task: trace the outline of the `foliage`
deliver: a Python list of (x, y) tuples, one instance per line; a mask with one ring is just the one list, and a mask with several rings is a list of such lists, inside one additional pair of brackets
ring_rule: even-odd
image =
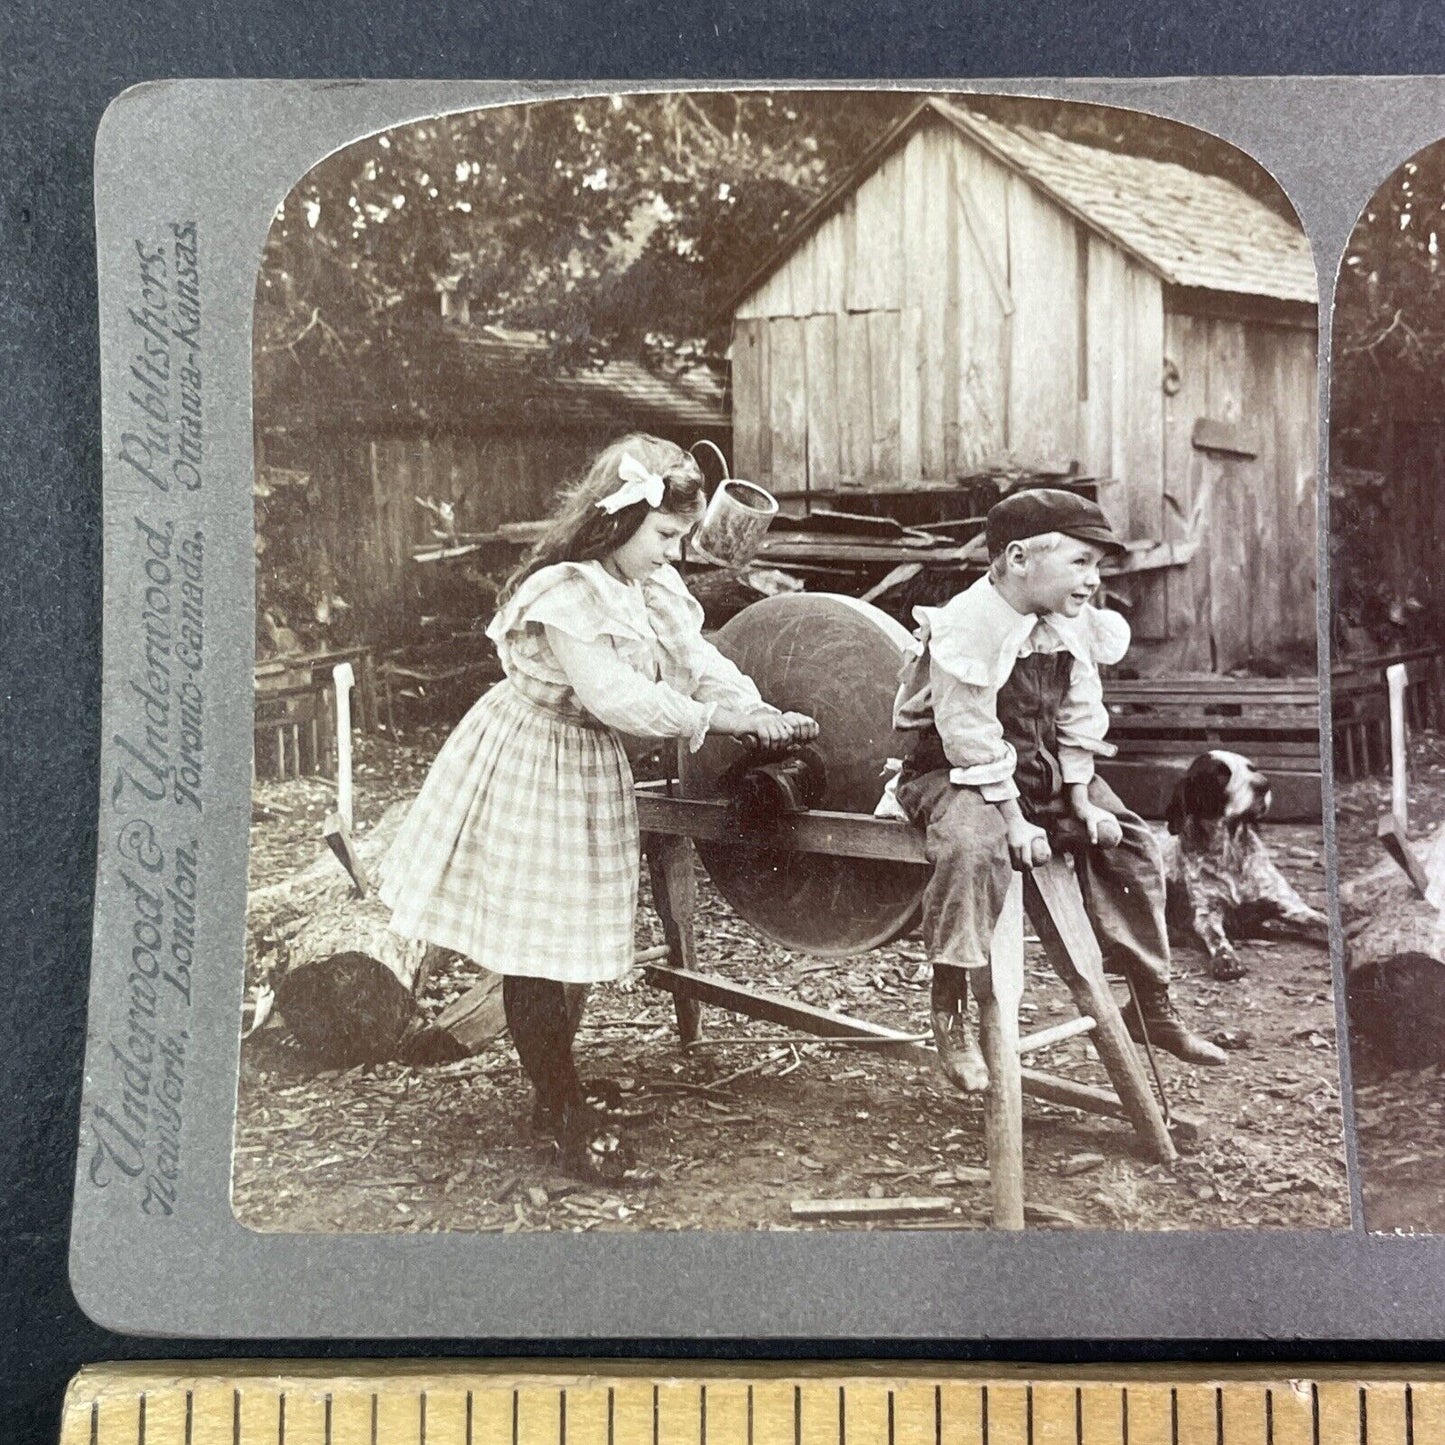
[(492, 108), (409, 125), (350, 146), (314, 167), (280, 207), (269, 238), (256, 299), (257, 382), (261, 399), (322, 395), (424, 393), (428, 360), (448, 343), (439, 326), (423, 341), (398, 334), (426, 326), (439, 311), (438, 290), (468, 301), (472, 322), (540, 332), (552, 343), (540, 366), (579, 365), (606, 354), (698, 354), (730, 288), (812, 198), (904, 105), (897, 96), (871, 94), (844, 108), (828, 97), (718, 93), (613, 98)]
[(1385, 181), (1360, 217), (1348, 245), (1337, 288), (1334, 323), (1332, 394), (1336, 442), (1366, 465), (1369, 459), (1354, 449), (1378, 429), (1386, 414), (1424, 417), (1445, 410), (1442, 364), (1445, 360), (1445, 273), (1440, 260), (1445, 238), (1445, 141), (1420, 152)]
[(1445, 271), (1440, 264), (1445, 235), (1445, 141), (1419, 152), (1387, 178), (1358, 219), (1342, 262), (1335, 300), (1331, 387), (1331, 562), (1335, 643), (1348, 651), (1369, 651), (1439, 640), (1445, 630), (1427, 554), (1398, 530), (1417, 514), (1418, 488), (1438, 485), (1435, 467), (1421, 463), (1409, 444), (1414, 425), (1445, 413)]
[(305, 472), (266, 466), (259, 469), (254, 486), (256, 574), (256, 651), (257, 659), (346, 645), (354, 640), (350, 611), (332, 562), (316, 539), (308, 522), (311, 503), (307, 493), (309, 478)]

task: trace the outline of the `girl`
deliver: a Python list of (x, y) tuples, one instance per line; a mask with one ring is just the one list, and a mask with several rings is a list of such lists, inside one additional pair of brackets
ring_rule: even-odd
[(607, 446), (562, 502), (548, 529), (501, 593), (489, 631), (507, 677), (479, 699), (444, 745), (381, 868), (380, 895), (393, 910), (392, 929), (464, 954), (503, 976), (503, 999), (513, 1043), (536, 1092), (535, 1123), (555, 1135), (565, 1169), (587, 1179), (610, 1182), (627, 1176), (631, 1156), (588, 1103), (573, 1062), (565, 985), (620, 979), (630, 971), (639, 875), (639, 842), (632, 777), (621, 735), (683, 739), (696, 751), (709, 731), (747, 738), (773, 748), (817, 736), (814, 720), (764, 705), (754, 684), (701, 636), (703, 612), (673, 567), (684, 539), (701, 518), (705, 499), (701, 472), (689, 452), (655, 437), (633, 433)]

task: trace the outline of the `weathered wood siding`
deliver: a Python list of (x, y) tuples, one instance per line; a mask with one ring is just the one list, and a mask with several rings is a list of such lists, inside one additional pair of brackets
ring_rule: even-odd
[[(1062, 466), (1077, 460), (1085, 473), (1107, 479), (1099, 498), (1116, 529), (1129, 540), (1198, 541), (1191, 565), (1138, 574), (1122, 583), (1143, 665), (1228, 669), (1255, 655), (1310, 648), (1315, 634), (1315, 334), (1299, 327), (1167, 313), (1164, 289), (1154, 273), (1081, 223), (970, 140), (942, 124), (918, 130), (877, 168), (736, 310), (732, 352), (735, 470), (786, 496), (941, 486), (989, 459)], [(1259, 443), (1253, 459), (1195, 449), (1192, 434), (1200, 417), (1239, 426)], [(1165, 396), (1165, 359), (1178, 367), (1178, 392)]]
[[(1168, 634), (1187, 643), (1180, 665), (1228, 670), (1251, 657), (1309, 651), (1315, 644), (1317, 572), (1316, 509), (1316, 333), (1303, 328), (1172, 314), (1166, 320), (1166, 354), (1178, 369), (1179, 390), (1164, 402), (1165, 467), (1170, 502), (1164, 513), (1168, 539), (1195, 538), (1200, 545), (1189, 567), (1170, 571), (1165, 584)], [(1195, 428), (1200, 419), (1223, 423), (1256, 455), (1248, 458), (1194, 443)]]
[(535, 520), (548, 514), (558, 488), (578, 475), (596, 448), (611, 437), (559, 432), (554, 438), (517, 434), (366, 439), (346, 434), (319, 434), (268, 448), (269, 461), (309, 472), (310, 542), (319, 566), (330, 565), (341, 591), (369, 632), (385, 633), (406, 615), (414, 600), (407, 591), (407, 570), (412, 547), (434, 542), (432, 514), (414, 499), (466, 499), (457, 519), (461, 531), (489, 531), (504, 523)]
[(989, 460), (1009, 456), (1026, 463), (1079, 463), (1119, 481), (1103, 500), (1115, 523), (1133, 537), (1158, 537), (1163, 502), (1159, 385), (1163, 346), (1163, 304), (1158, 280), (950, 127), (923, 128), (886, 159), (736, 312), (732, 359), (735, 461), (738, 471), (784, 494), (943, 484)]

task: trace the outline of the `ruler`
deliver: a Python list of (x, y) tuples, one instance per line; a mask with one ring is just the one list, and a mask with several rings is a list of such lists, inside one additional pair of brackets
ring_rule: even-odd
[(71, 1383), (64, 1409), (61, 1445), (1432, 1445), (1445, 1440), (1445, 1374), (1425, 1366), (1413, 1374), (1346, 1370), (1291, 1377), (1277, 1369), (1163, 1367), (1086, 1372), (989, 1366), (659, 1365), (578, 1367), (480, 1363), (248, 1364), (227, 1361), (221, 1374), (196, 1374), (194, 1365), (90, 1366)]

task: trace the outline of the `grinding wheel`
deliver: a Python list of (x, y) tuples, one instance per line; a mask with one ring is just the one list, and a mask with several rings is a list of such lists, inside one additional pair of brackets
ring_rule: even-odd
[[(899, 740), (892, 726), (892, 705), (909, 635), (897, 622), (872, 605), (839, 595), (800, 592), (758, 600), (733, 617), (713, 638), (717, 647), (755, 681), (764, 699), (780, 709), (813, 715), (821, 730), (813, 748), (822, 764), (822, 792), (812, 803), (817, 810), (871, 814), (883, 791), (885, 760), (898, 754)], [(724, 843), (698, 841), (698, 851), (718, 891), (740, 916), (786, 948), (827, 956), (858, 953), (891, 941), (915, 925), (928, 872), (920, 865), (783, 850), (741, 835)], [(745, 745), (729, 737), (712, 737), (683, 764), (682, 786), (685, 796), (708, 799), (726, 795), (730, 771), (746, 753)]]

